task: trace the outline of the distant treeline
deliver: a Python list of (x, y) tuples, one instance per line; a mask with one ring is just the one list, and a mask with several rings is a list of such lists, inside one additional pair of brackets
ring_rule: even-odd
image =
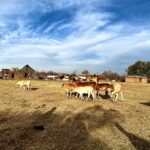
[[(100, 78), (100, 80), (110, 81), (115, 80), (116, 81), (120, 81), (124, 82), (125, 80), (125, 75), (119, 75), (118, 73), (110, 71), (110, 70), (106, 71), (102, 72), (104, 73), (97, 74)], [(85, 75), (90, 75), (89, 71), (87, 70), (85, 70), (81, 73)]]
[[(115, 72), (109, 71), (105, 71), (102, 73), (95, 74), (99, 76), (101, 80), (110, 81), (114, 80), (116, 81), (120, 81), (124, 82), (125, 80), (125, 76), (127, 75), (140, 76), (144, 76), (149, 78), (150, 80), (150, 61), (142, 61), (140, 60), (129, 66), (128, 67), (126, 70), (126, 75), (121, 75)], [(65, 76), (70, 76), (68, 77), (76, 76), (78, 75), (75, 70), (74, 72), (69, 74), (65, 73), (60, 73), (52, 71), (35, 71), (34, 69), (34, 78), (41, 79), (45, 79), (48, 75)], [(1, 74), (6, 74), (8, 75), (13, 73), (11, 72), (17, 72), (21, 69), (17, 68), (12, 68), (11, 70), (7, 69), (3, 69), (0, 73), (0, 77), (3, 75)], [(81, 75), (89, 77), (90, 77), (94, 76), (87, 70), (85, 70), (81, 72)], [(24, 66), (29, 68), (26, 70), (33, 69), (29, 66), (28, 65)]]
[[(150, 78), (150, 61), (146, 61), (146, 62), (140, 60), (138, 61), (133, 64), (129, 66), (128, 67), (126, 70), (126, 75), (141, 76), (145, 76)], [(107, 71), (102, 72), (104, 73), (97, 74), (99, 75), (101, 80), (106, 80), (113, 81), (111, 80), (120, 81), (124, 82), (125, 80), (125, 75), (121, 75), (115, 72), (109, 71), (109, 70)], [(52, 71), (46, 72), (42, 71), (44, 72), (38, 72), (39, 74), (44, 76), (50, 74), (54, 75), (58, 75), (58, 73)], [(88, 70), (85, 70), (80, 74), (88, 76), (92, 76)], [(62, 74), (70, 76), (75, 76), (76, 74), (77, 76), (76, 71), (71, 74), (61, 73)]]
[[(150, 78), (150, 61), (145, 61), (145, 62), (140, 60), (138, 61), (133, 64), (129, 66), (128, 67), (126, 70), (126, 75), (139, 76), (144, 76)], [(124, 82), (125, 80), (125, 75), (121, 75), (115, 72), (109, 71), (104, 71), (103, 73), (99, 74), (101, 79), (104, 80), (113, 80), (120, 81)], [(89, 71), (87, 70), (85, 70), (81, 73), (85, 74), (89, 74)]]
[(101, 74), (100, 75), (101, 79), (104, 80), (108, 80), (112, 81), (112, 80), (124, 82), (125, 80), (125, 75), (119, 75), (118, 73), (109, 71), (105, 71)]

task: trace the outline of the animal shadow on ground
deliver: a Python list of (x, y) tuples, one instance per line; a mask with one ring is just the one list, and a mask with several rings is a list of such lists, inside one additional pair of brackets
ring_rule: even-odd
[(110, 96), (105, 94), (106, 95), (100, 94), (97, 95), (99, 96), (103, 99), (108, 100), (110, 100)]
[[(82, 118), (78, 117), (79, 113), (78, 115), (74, 115), (69, 112), (60, 113), (56, 113), (56, 107), (53, 107), (51, 110), (43, 114), (39, 113), (41, 112), (36, 112), (30, 115), (30, 114), (23, 114), (5, 119), (0, 118), (1, 119), (3, 120), (3, 125), (6, 124), (5, 128), (1, 129), (0, 130), (0, 149), (6, 150), (11, 149), (19, 150), (30, 149), (59, 150), (97, 150), (110, 149), (106, 143), (98, 139), (91, 137), (87, 128), (82, 120)], [(0, 115), (0, 117), (4, 116), (5, 115)]]
[(147, 106), (150, 106), (150, 102), (147, 102), (143, 103), (139, 103)]
[(31, 88), (31, 91), (34, 91), (40, 89), (38, 88)]
[(0, 128), (0, 149), (7, 150), (12, 149), (18, 150), (33, 149), (56, 150), (111, 150), (111, 147), (106, 144), (106, 141), (104, 142), (103, 138), (99, 139), (95, 137), (91, 136), (90, 132), (94, 130), (99, 129), (105, 126), (113, 127), (117, 124), (124, 122), (125, 118), (121, 113), (115, 110), (111, 109), (104, 109), (101, 105), (96, 105), (87, 108), (80, 112), (76, 114), (66, 111), (60, 112), (56, 110), (59, 108), (53, 107), (48, 111), (44, 113), (37, 111), (33, 113), (23, 114), (16, 115), (11, 113), (10, 110), (6, 113), (0, 113), (0, 120), (2, 120), (2, 125), (1, 123), (2, 128)]
[(86, 108), (83, 112), (77, 114), (75, 117), (77, 120), (82, 120), (80, 121), (86, 122), (87, 126), (88, 124), (88, 129), (90, 130), (94, 130), (98, 128), (100, 128), (107, 125), (107, 126), (111, 126), (112, 127), (116, 123), (124, 122), (125, 118), (121, 113), (115, 110), (111, 109), (105, 109), (101, 106), (100, 105), (96, 105), (91, 107)]
[(117, 123), (115, 125), (117, 128), (119, 130), (125, 135), (127, 136), (135, 148), (137, 150), (149, 150), (150, 148), (150, 142), (148, 142), (148, 141), (137, 136), (133, 134), (126, 131), (122, 126)]

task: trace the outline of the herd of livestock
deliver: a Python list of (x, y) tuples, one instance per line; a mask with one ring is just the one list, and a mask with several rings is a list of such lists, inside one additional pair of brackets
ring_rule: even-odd
[[(123, 95), (121, 91), (121, 84), (117, 83), (116, 82), (112, 84), (108, 83), (104, 83), (86, 82), (79, 82), (71, 81), (73, 82), (68, 82), (62, 83), (62, 88), (66, 93), (68, 98), (74, 96), (82, 100), (83, 100), (85, 97), (87, 101), (90, 97), (91, 98), (94, 100), (100, 96), (100, 91), (105, 91), (105, 95), (111, 98), (112, 101), (114, 102), (118, 100), (118, 96), (120, 95), (122, 102), (123, 100)], [(20, 88), (22, 88), (26, 89), (31, 90), (31, 82), (32, 81), (28, 80), (17, 81), (16, 85), (17, 84)]]
[(83, 99), (85, 94), (87, 95), (86, 100), (87, 100), (91, 97), (94, 101), (97, 98), (99, 98), (100, 92), (101, 91), (105, 91), (105, 95), (110, 97), (114, 103), (117, 99), (118, 101), (118, 96), (120, 95), (122, 102), (123, 100), (123, 95), (121, 91), (121, 84), (117, 83), (110, 84), (108, 83), (103, 83), (87, 82), (71, 82), (69, 83), (63, 83), (62, 86), (64, 90), (65, 90), (68, 97), (70, 97), (74, 95), (77, 97), (78, 97), (82, 100)]

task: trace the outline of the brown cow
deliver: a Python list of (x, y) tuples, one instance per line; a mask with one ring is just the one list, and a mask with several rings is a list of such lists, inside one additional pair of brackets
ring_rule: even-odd
[(66, 91), (67, 97), (71, 96), (72, 93), (75, 87), (72, 83), (63, 83), (62, 86), (62, 88)]
[(69, 83), (63, 83), (62, 87), (64, 88), (66, 92), (68, 97), (71, 96), (75, 88), (80, 87), (89, 87), (87, 86), (92, 87), (97, 91), (96, 94), (98, 98), (99, 95), (99, 91), (105, 91), (106, 95), (108, 95), (110, 88), (112, 91), (112, 87), (113, 88), (111, 84), (107, 83), (100, 83), (98, 84), (94, 82), (73, 82)]
[(112, 84), (106, 83), (100, 83), (96, 84), (96, 89), (100, 91), (107, 91), (109, 87), (110, 88), (113, 88)]
[(113, 85), (108, 83), (98, 83), (98, 84), (94, 82), (73, 82), (73, 85), (76, 87), (80, 87), (89, 86), (94, 87), (94, 88), (97, 92), (96, 96), (97, 94), (97, 98), (99, 95), (99, 91), (105, 91), (105, 95), (108, 95), (109, 91), (113, 90)]
[(106, 83), (99, 83), (97, 84), (96, 85), (97, 97), (99, 96), (99, 91), (105, 91), (105, 95), (107, 96), (110, 90), (114, 89), (113, 88), (112, 84)]
[(72, 83), (75, 87), (79, 87), (90, 86), (95, 88), (96, 87), (96, 83), (94, 82), (72, 82)]
[(75, 93), (74, 89), (80, 87), (91, 87), (95, 89), (96, 89), (95, 86), (96, 84), (93, 82), (70, 82), (68, 83), (64, 83), (62, 84), (62, 88), (64, 88), (66, 92), (67, 96), (67, 97), (71, 97), (73, 93)]

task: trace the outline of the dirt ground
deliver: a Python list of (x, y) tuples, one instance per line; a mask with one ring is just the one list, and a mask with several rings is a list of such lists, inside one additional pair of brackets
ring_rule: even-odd
[(62, 90), (60, 82), (52, 81), (32, 81), (32, 91), (25, 91), (16, 87), (16, 81), (1, 80), (0, 83), (0, 149), (3, 150), (104, 150), (146, 150), (150, 149), (150, 84), (122, 84), (122, 89), (125, 101), (121, 102), (112, 103), (109, 98), (105, 97), (103, 92), (100, 94), (103, 96), (95, 101), (91, 100), (86, 101), (82, 101), (75, 98), (67, 98), (64, 91)]

